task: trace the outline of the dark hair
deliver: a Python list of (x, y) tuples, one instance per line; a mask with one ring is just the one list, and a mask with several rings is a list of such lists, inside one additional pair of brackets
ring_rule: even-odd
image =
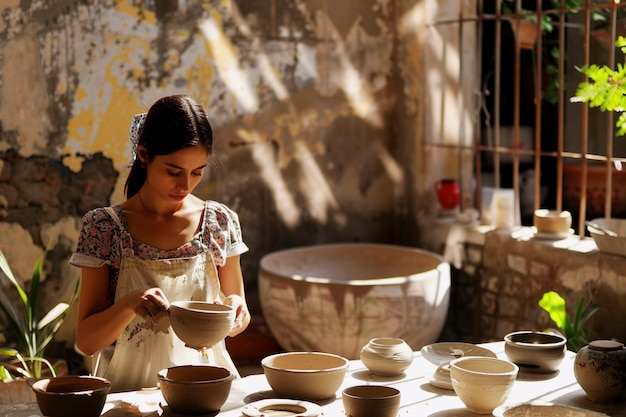
[[(198, 145), (204, 146), (211, 155), (212, 151), (213, 139), (212, 129), (204, 110), (193, 98), (183, 95), (174, 95), (161, 98), (150, 107), (142, 127), (139, 132), (137, 144), (145, 147), (150, 162), (156, 155), (167, 155), (182, 149)], [(126, 180), (125, 188), (126, 198), (130, 198), (137, 193), (146, 180), (146, 169), (139, 157), (136, 157)]]

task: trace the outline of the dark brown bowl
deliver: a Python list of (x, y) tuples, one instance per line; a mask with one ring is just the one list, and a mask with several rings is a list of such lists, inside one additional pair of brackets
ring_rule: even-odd
[(505, 344), (505, 353), (509, 360), (518, 365), (521, 371), (535, 373), (549, 373), (557, 371), (565, 356), (567, 339), (557, 334), (532, 331), (519, 331), (507, 334), (504, 338)]
[(68, 375), (37, 380), (32, 385), (40, 411), (44, 416), (51, 417), (79, 416), (84, 417), (99, 417), (104, 407), (111, 386), (109, 381), (103, 378), (87, 376)]

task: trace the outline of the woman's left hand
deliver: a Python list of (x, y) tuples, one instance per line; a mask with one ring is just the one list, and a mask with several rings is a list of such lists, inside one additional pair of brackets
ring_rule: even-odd
[(222, 304), (230, 306), (235, 310), (236, 314), (234, 324), (229, 335), (231, 337), (238, 335), (246, 329), (250, 321), (250, 314), (247, 307), (245, 300), (240, 296), (236, 294), (228, 295), (224, 300)]

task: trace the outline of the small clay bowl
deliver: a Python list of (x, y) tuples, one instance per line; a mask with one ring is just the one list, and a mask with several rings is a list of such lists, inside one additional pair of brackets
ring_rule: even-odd
[(191, 414), (206, 414), (218, 412), (227, 400), (235, 375), (225, 368), (207, 365), (184, 365), (164, 369), (158, 372), (159, 386), (169, 409), (173, 412), (186, 415)]
[(450, 361), (450, 375), (453, 389), (470, 412), (478, 414), (491, 414), (495, 408), (505, 403), (509, 396), (519, 371), (518, 366), (511, 362), (499, 358), (466, 356)]
[(288, 352), (267, 356), (261, 362), (267, 381), (277, 395), (284, 398), (310, 400), (312, 401), (329, 399), (335, 397), (337, 391), (343, 382), (349, 363), (347, 359), (338, 355), (320, 352)]
[(538, 373), (551, 373), (557, 371), (565, 356), (567, 339), (557, 334), (531, 331), (518, 331), (507, 334), (504, 338), (505, 344), (505, 354), (510, 361), (518, 365), (521, 372)]
[(104, 407), (111, 385), (109, 381), (99, 377), (67, 375), (57, 377), (41, 379), (32, 384), (32, 389), (35, 394), (37, 403), (42, 415), (49, 417), (64, 417), (68, 416), (99, 417)]
[(538, 233), (547, 234), (555, 234), (566, 233), (571, 229), (572, 219), (571, 213), (567, 211), (563, 211), (543, 209), (534, 210), (533, 224)]
[(181, 340), (189, 347), (198, 349), (211, 347), (226, 337), (230, 332), (233, 326), (235, 318), (235, 310), (230, 306), (208, 302), (198, 301), (175, 301), (170, 304), (169, 311), (169, 317), (171, 326), (177, 337)]
[(399, 409), (401, 396), (400, 391), (393, 387), (381, 385), (358, 385), (345, 388), (342, 392), (342, 400), (345, 412), (348, 417), (396, 417)]

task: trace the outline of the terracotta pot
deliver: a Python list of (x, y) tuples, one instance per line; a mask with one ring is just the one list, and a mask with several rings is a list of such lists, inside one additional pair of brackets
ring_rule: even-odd
[[(586, 206), (587, 218), (603, 217), (604, 213), (606, 189), (606, 181), (607, 171), (606, 166), (594, 165), (587, 166)], [(563, 171), (564, 185), (564, 205), (570, 212), (575, 213), (579, 211), (581, 195), (581, 190), (582, 168), (580, 165), (569, 165), (564, 165)], [(622, 217), (626, 216), (626, 170), (619, 171), (613, 168), (612, 173), (612, 189), (611, 204), (613, 217)]]
[(435, 190), (437, 197), (439, 203), (442, 209), (449, 210), (455, 209), (459, 205), (460, 199), (460, 192), (458, 182), (454, 179), (445, 178), (435, 182)]
[(593, 401), (604, 403), (618, 402), (626, 400), (626, 349), (622, 343), (610, 340), (599, 340), (591, 342), (577, 352), (574, 365), (574, 372), (577, 381), (586, 393), (588, 398)]
[(358, 385), (345, 388), (342, 393), (342, 400), (347, 417), (393, 417), (397, 416), (400, 404), (401, 394), (399, 390), (393, 387), (380, 385)]
[(522, 49), (526, 49), (530, 50), (534, 48), (537, 39), (538, 33), (537, 25), (533, 21), (526, 19), (520, 19), (511, 22), (512, 27), (517, 41), (519, 42)]

